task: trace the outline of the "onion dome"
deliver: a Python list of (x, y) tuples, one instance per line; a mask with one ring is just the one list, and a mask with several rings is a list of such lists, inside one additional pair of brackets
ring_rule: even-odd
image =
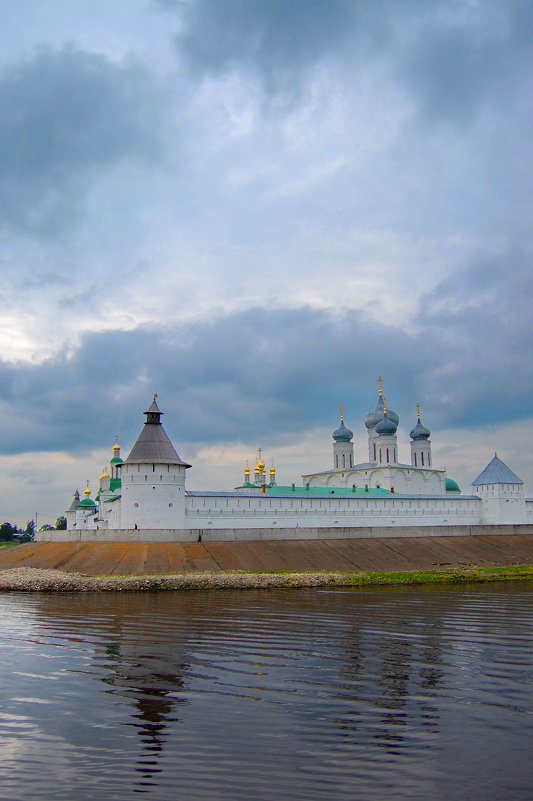
[(103, 468), (102, 473), (99, 477), (100, 481), (101, 480), (111, 477), (105, 468)]
[(425, 440), (429, 439), (430, 434), (430, 430), (421, 423), (421, 419), (420, 404), (418, 403), (416, 404), (417, 412), (417, 422), (414, 428), (411, 430), (410, 435), (411, 438), (416, 441), (421, 440)]
[(78, 508), (87, 508), (96, 509), (96, 504), (94, 500), (90, 496), (91, 491), (87, 484), (84, 490), (84, 499), (79, 502)]
[(249, 476), (250, 474), (250, 468), (247, 462), (246, 465), (244, 469), (244, 474), (245, 476)]
[[(368, 430), (375, 428), (383, 419), (385, 408), (385, 400), (380, 393), (375, 408), (366, 415), (365, 420), (365, 425)], [(387, 409), (388, 420), (391, 421), (398, 427), (399, 421), (399, 415), (394, 411), (390, 409)]]
[(262, 449), (258, 447), (258, 456), (256, 464), (254, 471), (254, 473), (258, 474), (261, 473), (261, 474), (265, 472), (265, 464), (262, 458)]
[(339, 427), (332, 433), (333, 439), (337, 442), (350, 442), (353, 437), (353, 433), (350, 429), (345, 426), (343, 416), (341, 416), (341, 421)]
[(94, 500), (88, 496), (87, 496), (79, 503), (78, 508), (84, 508), (97, 509), (96, 504)]
[(120, 449), (121, 451), (120, 445), (116, 441), (112, 448), (113, 452), (113, 457), (110, 461), (110, 464), (122, 464), (123, 460), (120, 456)]
[(445, 479), (445, 486), (446, 492), (461, 492), (460, 488), (456, 481), (451, 478), (447, 477)]
[(369, 429), (373, 429), (377, 424), (383, 420), (384, 412), (384, 403), (382, 395), (380, 394), (377, 402), (375, 408), (366, 415), (365, 420), (365, 426)]
[(276, 474), (276, 470), (273, 463), (272, 462), (269, 472), (271, 476), (274, 476)]
[(385, 408), (384, 416), (382, 420), (375, 426), (375, 430), (378, 435), (392, 436), (392, 435), (396, 434), (397, 428), (397, 424), (390, 418), (386, 409)]

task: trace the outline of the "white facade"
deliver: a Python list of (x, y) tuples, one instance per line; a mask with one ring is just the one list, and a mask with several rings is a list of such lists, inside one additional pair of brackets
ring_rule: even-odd
[(264, 482), (249, 484), (250, 469), (245, 469), (245, 485), (232, 492), (195, 492), (186, 490), (186, 470), (191, 466), (181, 460), (161, 425), (161, 414), (155, 399), (146, 413), (147, 420), (127, 459), (119, 459), (119, 446), (115, 445), (110, 474), (105, 468), (100, 478), (100, 491), (94, 504), (87, 487), (81, 502), (77, 493), (67, 513), (67, 528), (80, 530), (125, 531), (154, 530), (190, 532), (196, 530), (242, 530), (244, 538), (248, 537), (245, 532), (253, 529), (272, 530), (272, 535), (294, 538), (298, 528), (317, 529), (384, 527), (436, 527), (517, 524), (533, 521), (533, 504), (525, 500), (523, 482), (496, 456), (474, 482), (476, 494), (463, 495), (454, 483), (452, 492), (444, 471), (413, 462), (431, 462), (430, 432), (418, 421), (411, 433), (413, 464), (398, 464), (396, 433), (398, 415), (388, 412), (380, 394), (377, 406), (367, 417), (369, 451), (378, 456), (377, 461), (348, 466), (353, 457), (352, 432), (346, 428), (342, 416), (340, 426), (334, 433), (333, 458), (335, 466), (343, 454), (346, 467), (306, 474), (303, 486), (276, 487), (272, 465), (270, 483), (266, 485), (266, 469), (259, 452), (258, 464)]

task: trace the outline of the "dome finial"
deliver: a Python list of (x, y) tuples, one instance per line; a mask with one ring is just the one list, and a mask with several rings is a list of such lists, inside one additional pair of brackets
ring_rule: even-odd
[(421, 408), (420, 403), (417, 402), (416, 404), (417, 414), (417, 418), (419, 422), (421, 419)]
[(345, 409), (344, 405), (341, 404), (339, 407), (340, 411), (340, 418), (342, 422), (344, 419), (344, 409)]
[(381, 397), (383, 394), (383, 380), (381, 376), (378, 376), (377, 380), (378, 386), (378, 395)]
[(387, 399), (384, 395), (383, 397), (382, 395), (383, 399), (384, 406), (383, 411), (384, 415), (388, 414), (387, 413)]
[(265, 464), (262, 458), (262, 448), (258, 447), (257, 452), (257, 460), (256, 465), (254, 471), (256, 473), (264, 473), (265, 471)]
[(89, 481), (87, 478), (86, 482), (86, 486), (84, 490), (84, 495), (87, 497), (89, 497), (91, 493), (91, 491), (89, 487)]

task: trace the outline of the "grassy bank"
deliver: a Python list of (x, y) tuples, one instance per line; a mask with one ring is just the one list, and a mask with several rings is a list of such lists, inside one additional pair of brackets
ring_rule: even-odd
[(533, 565), (481, 568), (475, 567), (404, 572), (256, 572), (232, 571), (116, 576), (89, 576), (57, 570), (46, 570), (24, 567), (0, 571), (0, 591), (37, 592), (91, 592), (95, 591), (114, 592), (133, 591), (137, 592), (178, 590), (251, 589), (287, 589), (321, 587), (354, 587), (465, 584), (533, 579)]

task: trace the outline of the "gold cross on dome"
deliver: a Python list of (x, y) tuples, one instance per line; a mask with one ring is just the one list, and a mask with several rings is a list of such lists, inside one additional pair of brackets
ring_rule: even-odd
[(417, 412), (417, 417), (419, 421), (421, 418), (421, 410), (420, 403), (418, 403), (416, 404)]
[(377, 382), (378, 384), (378, 390), (380, 397), (383, 393), (383, 380), (381, 376), (378, 376)]
[(344, 405), (341, 404), (339, 407), (340, 411), (340, 419), (343, 420), (344, 418), (344, 409), (345, 409)]

